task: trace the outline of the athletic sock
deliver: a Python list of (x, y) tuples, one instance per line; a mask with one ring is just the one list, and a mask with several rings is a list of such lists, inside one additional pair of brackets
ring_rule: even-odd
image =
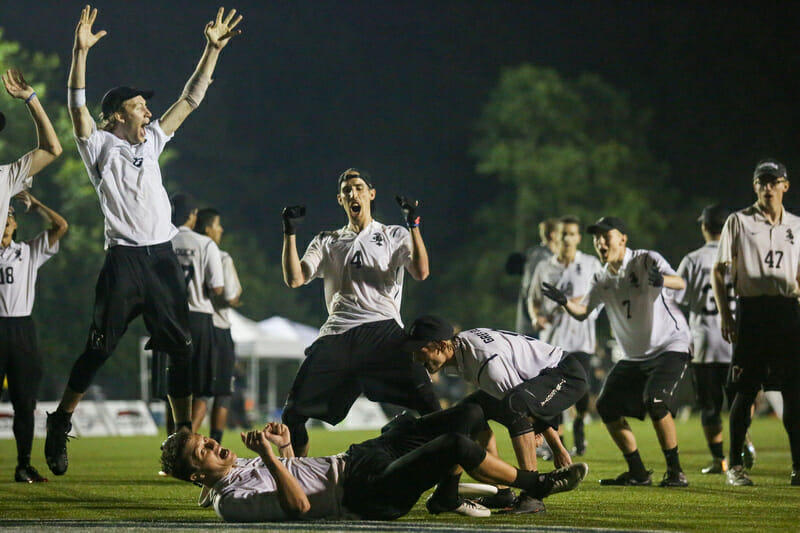
[(552, 487), (552, 480), (546, 474), (542, 474), (537, 471), (529, 471), (517, 469), (517, 477), (511, 486), (522, 489), (531, 496), (535, 498), (540, 499), (550, 491)]
[(439, 482), (432, 496), (436, 501), (445, 506), (452, 505), (457, 505), (459, 496), (458, 493), (458, 486), (461, 475), (460, 473), (455, 475), (449, 475), (442, 478)]
[(713, 458), (720, 459), (724, 459), (723, 442), (716, 443), (709, 443), (708, 446), (710, 451)]
[(682, 471), (679, 459), (678, 448), (676, 445), (674, 448), (667, 450), (662, 450), (666, 460), (668, 470), (677, 471)]
[(623, 454), (628, 466), (629, 471), (635, 479), (643, 479), (647, 477), (648, 473), (642, 461), (638, 449), (628, 454)]
[(223, 435), (223, 430), (221, 429), (211, 429), (210, 432), (210, 437), (218, 443), (221, 444)]
[(192, 421), (190, 420), (185, 420), (187, 421), (176, 422), (175, 427), (175, 431), (176, 433), (185, 428), (192, 432)]
[(24, 467), (30, 465), (31, 456), (32, 455), (28, 454), (27, 455), (23, 455), (19, 456), (18, 454), (17, 466), (20, 467)]
[(583, 447), (585, 445), (584, 426), (584, 421), (583, 416), (577, 414), (573, 424), (573, 433), (575, 446), (579, 448)]

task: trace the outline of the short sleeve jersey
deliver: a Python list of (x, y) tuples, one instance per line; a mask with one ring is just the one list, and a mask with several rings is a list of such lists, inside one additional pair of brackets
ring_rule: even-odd
[(721, 234), (717, 262), (729, 265), (737, 295), (743, 297), (770, 296), (781, 296), (795, 298), (799, 296), (797, 278), (800, 273), (800, 217), (793, 215), (784, 209), (781, 220), (775, 226), (771, 225), (756, 204), (734, 213), (728, 217)]
[[(221, 259), (224, 284), (222, 297), (226, 302), (234, 299), (240, 295), (242, 290), (238, 275), (232, 257), (227, 252), (220, 250)], [(231, 325), (230, 318), (230, 307), (224, 307), (220, 308), (214, 307), (213, 326), (222, 329), (230, 329)]]
[(59, 241), (50, 247), (47, 232), (43, 232), (30, 241), (18, 243), (12, 241), (7, 248), (0, 248), (0, 317), (23, 317), (31, 315), (35, 297), (35, 287), (39, 268), (59, 251)]
[(91, 181), (96, 190), (105, 220), (105, 248), (118, 245), (131, 246), (145, 246), (168, 242), (178, 231), (171, 222), (171, 207), (168, 195), (164, 187), (158, 159), (166, 144), (173, 137), (165, 134), (156, 120), (145, 126), (145, 142), (133, 145), (109, 132), (97, 129), (94, 123), (91, 135), (85, 139), (76, 137), (77, 148), (88, 172)]
[(209, 289), (216, 287), (222, 287), (224, 283), (222, 264), (219, 249), (214, 241), (208, 237), (195, 232), (185, 226), (181, 226), (177, 234), (172, 240), (173, 249), (183, 269), (187, 285), (189, 310), (210, 315), (214, 313), (213, 305), (209, 295)]
[[(211, 496), (212, 505), (219, 516), (224, 520), (230, 522), (255, 522), (286, 521), (294, 518), (286, 514), (280, 506), (276, 481), (260, 457), (253, 459), (238, 459), (230, 473), (215, 484)], [(340, 455), (323, 457), (281, 458), (280, 460), (298, 482), (310, 503), (310, 510), (302, 515), (302, 519), (310, 520), (319, 519), (353, 519), (357, 517), (342, 506), (342, 492), (341, 481), (345, 466), (344, 456)]]
[(542, 295), (541, 284), (546, 282), (557, 287), (569, 299), (580, 297), (586, 294), (594, 274), (602, 269), (599, 260), (592, 256), (578, 251), (573, 261), (565, 267), (555, 255), (539, 263), (534, 274), (530, 290), (530, 298), (540, 303), (540, 311), (551, 321), (551, 326), (542, 332), (541, 339), (551, 344), (559, 346), (568, 351), (575, 351), (594, 354), (596, 347), (596, 335), (595, 331), (596, 313), (591, 314), (585, 321), (579, 321), (571, 317), (562, 307)]
[(17, 194), (32, 185), (32, 176), (29, 176), (32, 154), (29, 152), (18, 160), (12, 163), (4, 165), (0, 165), (0, 221), (4, 228), (7, 218), (9, 205), (12, 198)]
[(321, 233), (312, 240), (301, 260), (311, 272), (307, 282), (319, 277), (324, 279), (325, 299), (329, 317), (320, 329), (320, 336), (338, 334), (365, 323), (392, 319), (402, 326), (400, 311), (405, 268), (412, 262), (412, 243), (409, 231), (398, 225), (386, 226), (374, 220), (358, 234), (345, 227), (335, 231)]
[(553, 255), (552, 251), (544, 244), (539, 245), (529, 248), (526, 253), (526, 260), (524, 265), (517, 308), (516, 325), (516, 330), (520, 333), (532, 333), (534, 332), (527, 310), (527, 298), (531, 285), (535, 270), (539, 263), (547, 259)]
[(610, 271), (607, 265), (595, 275), (582, 302), (590, 311), (603, 303), (615, 336), (625, 355), (625, 359), (641, 360), (651, 358), (668, 351), (688, 353), (690, 340), (688, 325), (673, 296), (673, 291), (652, 286), (648, 281), (648, 271), (654, 263), (663, 275), (676, 275), (675, 271), (661, 255), (653, 251), (627, 249), (619, 271), (615, 274)]
[(565, 353), (561, 348), (521, 334), (485, 328), (477, 328), (462, 332), (457, 335), (459, 342), (454, 354), (456, 372), (466, 380), (497, 399), (502, 399), (509, 390), (518, 385), (539, 375), (542, 370), (557, 366)]
[[(686, 289), (681, 292), (677, 300), (689, 308), (689, 322), (692, 338), (693, 363), (730, 363), (732, 355), (732, 345), (722, 338), (719, 309), (718, 311), (711, 284), (712, 270), (718, 254), (718, 241), (712, 241), (686, 255), (678, 267), (678, 275), (684, 279), (687, 285)], [(725, 281), (729, 296), (731, 311), (734, 311), (735, 301), (732, 294), (733, 286), (730, 276), (727, 274)]]

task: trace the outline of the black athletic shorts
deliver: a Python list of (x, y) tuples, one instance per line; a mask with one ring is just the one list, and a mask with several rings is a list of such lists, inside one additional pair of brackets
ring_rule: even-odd
[(187, 293), (183, 271), (174, 253), (171, 242), (156, 245), (139, 247), (116, 246), (109, 248), (97, 282), (92, 326), (86, 348), (111, 355), (132, 320), (141, 314), (151, 338), (150, 347), (155, 350), (161, 350), (173, 355), (188, 355), (191, 350), (191, 336), (189, 331)]
[(644, 360), (621, 360), (614, 365), (607, 376), (597, 401), (598, 411), (605, 422), (610, 422), (624, 416), (631, 416), (643, 420), (647, 413), (647, 403), (652, 400), (662, 402), (674, 417), (677, 406), (676, 392), (689, 364), (690, 357), (688, 353), (674, 352), (665, 352), (653, 358)]
[(213, 350), (213, 320), (211, 314), (189, 311), (189, 326), (191, 334), (193, 347), (192, 360), (192, 395), (197, 396), (214, 396), (212, 389), (216, 380), (216, 373), (217, 367), (215, 354)]
[(38, 349), (36, 331), (34, 323), (30, 316), (24, 317), (0, 317), (0, 389), (5, 376), (8, 378), (9, 399), (15, 406), (36, 401), (43, 371), (41, 354)]
[(726, 398), (727, 398), (729, 405), (733, 398), (727, 387), (727, 381), (730, 365), (727, 363), (692, 363), (692, 376), (693, 374), (696, 400), (698, 409), (710, 414), (716, 416), (721, 412)]
[(737, 303), (737, 342), (734, 346), (729, 378), (729, 385), (733, 392), (755, 392), (762, 387), (766, 390), (779, 390), (783, 387), (797, 387), (800, 380), (800, 305), (797, 299), (774, 296), (762, 296), (750, 298), (740, 298)]
[(214, 381), (212, 385), (212, 391), (215, 396), (220, 396), (231, 395), (233, 392), (233, 374), (235, 363), (235, 350), (230, 328), (221, 328), (213, 327), (213, 351), (216, 362), (216, 372)]
[(361, 392), (371, 401), (391, 403), (416, 410), (421, 413), (428, 413), (439, 409), (429, 376), (423, 366), (413, 362), (411, 355), (400, 348), (406, 334), (393, 319), (363, 324), (336, 335), (327, 335), (320, 337), (305, 350), (306, 358), (298, 371), (286, 402), (285, 411), (335, 424), (343, 420)]

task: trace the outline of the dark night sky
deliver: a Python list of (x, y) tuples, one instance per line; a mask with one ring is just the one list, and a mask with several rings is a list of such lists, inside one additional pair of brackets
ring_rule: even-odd
[[(459, 241), (465, 207), (492, 193), (475, 175), (468, 153), (475, 121), (502, 68), (526, 62), (553, 67), (566, 76), (593, 71), (628, 94), (636, 105), (653, 111), (652, 144), (657, 157), (671, 166), (673, 182), (687, 194), (699, 189), (736, 207), (751, 201), (749, 177), (756, 159), (773, 155), (800, 173), (795, 89), (800, 70), (794, 32), (800, 7), (792, 3), (754, 3), (736, 7), (708, 7), (702, 2), (529, 2), (449, 1), (361, 2), (341, 1), (287, 2), (240, 1), (235, 5), (244, 16), (243, 34), (224, 50), (207, 99), (177, 134), (174, 144), (181, 157), (164, 172), (203, 199), (216, 199), (224, 211), (241, 210), (235, 226), (249, 222), (279, 254), (279, 209), (287, 203), (308, 203), (307, 233), (342, 224), (344, 218), (335, 202), (335, 176), (348, 165), (366, 168), (375, 176), (383, 222), (401, 222), (387, 196), (405, 191), (423, 200), (426, 238), (433, 247)], [(215, 1), (100, 2), (97, 28), (110, 32), (89, 54), (88, 97), (96, 102), (111, 85), (128, 84), (157, 89), (151, 108), (159, 115), (176, 99), (203, 48), (202, 28), (217, 10)], [(20, 41), (28, 48), (60, 54), (66, 79), (73, 32), (82, 3), (49, 1), (21, 4), (0, 3), (0, 24), (7, 39)]]

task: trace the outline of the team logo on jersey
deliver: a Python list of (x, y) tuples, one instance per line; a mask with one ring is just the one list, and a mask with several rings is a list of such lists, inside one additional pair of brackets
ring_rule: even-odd
[(143, 158), (141, 157), (134, 157), (133, 160), (133, 165), (138, 168), (142, 166), (143, 162)]
[(577, 263), (575, 267), (576, 273), (579, 277), (580, 276), (582, 272), (581, 265), (580, 263)]
[(786, 238), (793, 246), (794, 242), (794, 237), (791, 228), (787, 228), (786, 237)]
[(384, 240), (385, 240), (382, 234), (378, 233), (374, 233), (372, 236), (371, 242), (375, 243), (378, 246), (383, 246)]
[(628, 277), (630, 283), (633, 287), (638, 288), (640, 285), (638, 277), (636, 274), (636, 272), (632, 271), (629, 276), (629, 279)]
[(560, 288), (562, 292), (566, 295), (572, 295), (573, 293), (573, 283), (570, 281), (562, 285), (564, 286)]

